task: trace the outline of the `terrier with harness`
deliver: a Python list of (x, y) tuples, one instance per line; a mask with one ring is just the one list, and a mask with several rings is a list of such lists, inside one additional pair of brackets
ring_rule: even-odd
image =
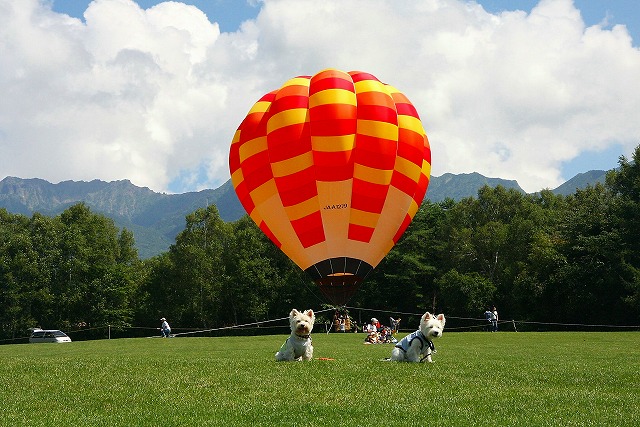
[(432, 339), (441, 337), (445, 323), (445, 318), (444, 314), (440, 314), (436, 317), (427, 312), (421, 318), (420, 326), (418, 330), (408, 335), (398, 342), (392, 351), (390, 361), (421, 362), (425, 360), (432, 362), (432, 353), (436, 352)]
[(287, 339), (275, 355), (276, 361), (312, 360), (313, 356), (313, 350), (312, 341), (310, 336), (315, 320), (314, 312), (310, 309), (302, 313), (295, 309), (290, 312), (289, 318), (291, 331), (291, 335)]

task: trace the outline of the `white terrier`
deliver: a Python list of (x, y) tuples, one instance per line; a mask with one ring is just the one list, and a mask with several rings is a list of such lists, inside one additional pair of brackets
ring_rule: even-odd
[(275, 355), (276, 361), (311, 360), (313, 356), (313, 350), (312, 341), (310, 336), (315, 320), (314, 312), (310, 309), (302, 313), (295, 309), (290, 312), (289, 318), (291, 334)]
[(432, 362), (431, 354), (436, 350), (431, 339), (441, 337), (445, 323), (445, 317), (442, 313), (436, 317), (427, 312), (421, 317), (420, 326), (418, 330), (408, 335), (398, 342), (392, 351), (390, 360), (395, 361), (420, 362), (426, 359), (428, 362)]

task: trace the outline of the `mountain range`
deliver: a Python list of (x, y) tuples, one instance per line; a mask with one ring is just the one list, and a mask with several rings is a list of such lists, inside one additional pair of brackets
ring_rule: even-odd
[[(180, 194), (157, 193), (145, 187), (139, 187), (126, 180), (107, 182), (99, 180), (86, 181), (65, 181), (55, 184), (39, 178), (27, 179), (6, 176), (0, 183), (0, 207), (11, 213), (30, 216), (35, 212), (50, 216), (57, 215), (78, 202), (84, 202), (92, 211), (112, 218), (118, 227), (128, 229), (133, 232), (140, 257), (146, 259), (166, 251), (175, 240), (176, 235), (184, 229), (187, 214), (212, 204), (216, 205), (223, 220), (228, 222), (237, 220), (246, 214), (229, 180), (218, 188)], [(525, 193), (516, 181), (497, 178), (488, 178), (478, 173), (460, 174), (447, 173), (439, 177), (432, 176), (425, 198), (437, 203), (449, 197), (456, 201), (466, 197), (476, 197), (479, 189), (485, 185), (495, 187), (499, 185)], [(593, 170), (577, 175), (552, 191), (556, 194), (569, 195), (582, 188), (604, 182), (606, 171)]]

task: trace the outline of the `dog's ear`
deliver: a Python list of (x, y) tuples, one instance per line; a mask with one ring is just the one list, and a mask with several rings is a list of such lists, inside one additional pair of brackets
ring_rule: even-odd
[(292, 311), (291, 311), (289, 316), (292, 317), (294, 317), (299, 314), (299, 313), (297, 309), (292, 309)]
[(441, 322), (442, 324), (443, 325), (444, 325), (446, 320), (444, 314), (440, 314), (437, 316), (437, 320)]
[(314, 318), (314, 314), (313, 310), (309, 309), (304, 313), (308, 316), (312, 318)]
[(428, 312), (427, 312), (423, 315), (422, 320), (427, 321), (431, 319), (432, 315)]

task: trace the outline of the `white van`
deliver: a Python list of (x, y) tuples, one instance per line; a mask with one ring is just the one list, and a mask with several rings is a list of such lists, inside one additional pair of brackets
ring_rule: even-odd
[(34, 329), (29, 339), (29, 343), (56, 343), (71, 342), (71, 338), (63, 332), (59, 330), (50, 330)]

